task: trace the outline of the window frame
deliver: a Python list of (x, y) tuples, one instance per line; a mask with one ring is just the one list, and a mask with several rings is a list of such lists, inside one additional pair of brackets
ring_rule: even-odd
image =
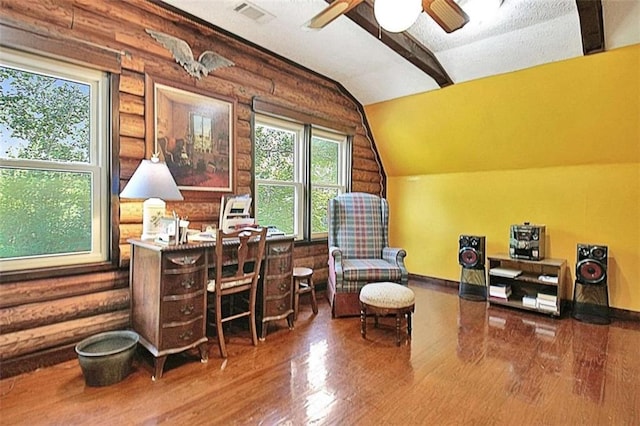
[[(338, 157), (339, 183), (332, 186), (339, 189), (339, 193), (348, 192), (350, 187), (350, 176), (348, 169), (352, 143), (352, 136), (337, 130), (307, 122), (303, 123), (297, 120), (272, 115), (262, 112), (254, 112), (252, 119), (252, 140), (254, 147), (254, 163), (257, 149), (257, 142), (255, 138), (255, 132), (258, 125), (296, 132), (298, 136), (294, 144), (294, 182), (287, 184), (277, 181), (258, 178), (254, 171), (254, 207), (256, 215), (260, 204), (258, 186), (264, 184), (290, 186), (295, 188), (295, 208), (294, 231), (293, 236), (296, 241), (303, 241), (310, 242), (326, 240), (328, 236), (328, 232), (312, 232), (311, 214), (312, 206), (311, 196), (313, 188), (311, 180), (311, 162), (312, 138), (316, 135), (321, 138), (334, 140), (341, 145)], [(325, 184), (318, 187), (330, 187)]]
[[(316, 126), (310, 126), (309, 148), (308, 153), (309, 158), (308, 165), (308, 185), (307, 190), (309, 195), (306, 204), (306, 209), (309, 213), (307, 226), (310, 240), (328, 239), (328, 231), (318, 232), (314, 232), (311, 221), (312, 203), (312, 196), (314, 188), (321, 188), (338, 189), (338, 195), (345, 193), (347, 189), (347, 153), (349, 146), (349, 139), (348, 135)], [(312, 147), (311, 143), (314, 137), (329, 140), (339, 145), (337, 162), (338, 170), (338, 182), (335, 184), (321, 183), (323, 184), (314, 184), (311, 175), (311, 169), (313, 164)]]
[(91, 265), (112, 265), (109, 261), (111, 257), (113, 235), (111, 231), (112, 215), (109, 190), (111, 177), (110, 173), (113, 163), (110, 140), (112, 124), (110, 120), (113, 109), (113, 101), (112, 90), (114, 78), (108, 72), (99, 70), (86, 65), (75, 64), (56, 58), (0, 47), (2, 65), (23, 71), (81, 83), (90, 86), (90, 134), (89, 161), (85, 163), (71, 162), (0, 158), (0, 165), (4, 168), (31, 170), (89, 173), (91, 181), (91, 226), (92, 232), (91, 251), (80, 253), (61, 253), (0, 260), (0, 267), (8, 273), (3, 275), (29, 274), (35, 271), (49, 275), (55, 275), (61, 271)]

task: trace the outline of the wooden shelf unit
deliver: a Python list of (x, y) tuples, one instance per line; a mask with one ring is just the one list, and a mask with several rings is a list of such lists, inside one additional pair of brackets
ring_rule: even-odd
[[(488, 300), (490, 304), (500, 305), (557, 316), (561, 316), (561, 309), (562, 299), (566, 297), (564, 286), (566, 280), (567, 260), (548, 258), (537, 261), (510, 258), (508, 254), (488, 255), (489, 266), (488, 271), (488, 285), (505, 284), (510, 286), (512, 293), (507, 299), (489, 296)], [(556, 310), (552, 311), (524, 305), (521, 299), (526, 295), (536, 298), (538, 293), (543, 293), (556, 296)], [(491, 275), (491, 268), (505, 268), (523, 271), (520, 275), (513, 278)], [(544, 281), (537, 278), (541, 275), (558, 276), (557, 283)]]

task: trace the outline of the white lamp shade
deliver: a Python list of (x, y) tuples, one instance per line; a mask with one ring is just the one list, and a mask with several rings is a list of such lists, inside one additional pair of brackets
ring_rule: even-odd
[(422, 0), (374, 0), (374, 15), (379, 25), (386, 31), (395, 33), (404, 31), (413, 25), (422, 11)]
[(167, 200), (184, 200), (173, 177), (166, 164), (158, 161), (154, 158), (155, 161), (151, 160), (143, 160), (119, 196), (122, 198), (139, 199), (156, 198)]
[(158, 158), (154, 156), (151, 160), (143, 160), (119, 196), (122, 198), (139, 199), (147, 199), (143, 204), (143, 233), (141, 237), (143, 240), (156, 238), (161, 229), (160, 218), (165, 217), (165, 202), (162, 200), (184, 200), (170, 171), (165, 163), (159, 162)]

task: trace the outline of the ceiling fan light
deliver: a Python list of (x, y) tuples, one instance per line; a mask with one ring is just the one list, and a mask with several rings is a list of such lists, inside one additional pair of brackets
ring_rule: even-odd
[(422, 0), (374, 0), (374, 15), (379, 25), (386, 31), (395, 33), (404, 31), (413, 25), (422, 11)]
[(474, 0), (463, 4), (463, 8), (469, 16), (471, 21), (479, 23), (483, 22), (487, 22), (494, 18), (498, 11), (503, 1), (504, 0)]

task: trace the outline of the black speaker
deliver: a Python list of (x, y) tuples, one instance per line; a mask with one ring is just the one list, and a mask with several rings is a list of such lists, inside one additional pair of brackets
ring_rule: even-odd
[(577, 249), (576, 276), (573, 299), (573, 309), (572, 316), (576, 319), (585, 322), (597, 324), (610, 324), (607, 278), (608, 254), (608, 247), (601, 245), (578, 244)]
[(459, 248), (458, 261), (462, 268), (459, 289), (459, 295), (462, 299), (477, 301), (486, 301), (485, 256), (485, 236), (460, 235), (459, 239)]
[(485, 263), (485, 237), (481, 236), (461, 235), (459, 239), (459, 250), (458, 259), (459, 263), (463, 268), (474, 269), (483, 268)]
[(608, 247), (599, 245), (578, 244), (577, 249), (576, 280), (583, 284), (606, 285), (607, 281), (607, 267)]

